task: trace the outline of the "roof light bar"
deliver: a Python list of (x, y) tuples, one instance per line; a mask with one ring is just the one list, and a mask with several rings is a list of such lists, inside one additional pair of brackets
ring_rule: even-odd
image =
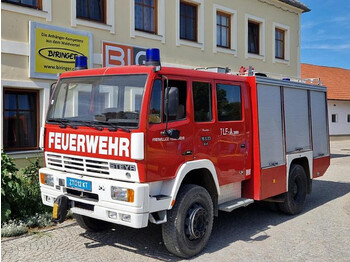
[(87, 57), (85, 56), (76, 56), (75, 59), (75, 70), (79, 70), (88, 69), (87, 62)]
[(156, 48), (151, 48), (146, 50), (146, 63), (144, 63), (148, 66), (159, 66), (161, 65), (160, 60), (160, 50)]

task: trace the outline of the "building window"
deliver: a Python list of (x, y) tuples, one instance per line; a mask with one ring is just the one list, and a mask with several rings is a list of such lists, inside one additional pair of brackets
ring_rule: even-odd
[(38, 92), (34, 91), (10, 89), (4, 89), (4, 103), (3, 107), (4, 117), (4, 124), (3, 128), (4, 140), (4, 148), (6, 151), (15, 150), (20, 150), (37, 149), (38, 147)]
[(211, 87), (210, 83), (193, 82), (192, 89), (193, 89), (194, 115), (195, 122), (207, 122), (212, 120), (212, 104)]
[(241, 99), (241, 95), (240, 86), (221, 84), (217, 84), (216, 91), (217, 95), (217, 99), (218, 121), (235, 121), (242, 120), (242, 113), (241, 106), (242, 108)]
[(231, 46), (230, 40), (231, 38), (230, 33), (231, 35), (231, 15), (220, 12), (217, 12), (216, 18), (217, 22), (216, 21), (217, 33), (217, 46), (219, 47), (230, 48)]
[(275, 28), (275, 58), (281, 59), (285, 59), (285, 31), (281, 29), (277, 28)]
[(248, 21), (248, 53), (257, 54), (259, 55), (260, 45), (260, 24), (256, 22), (250, 21)]
[(197, 5), (196, 5), (181, 1), (180, 6), (180, 39), (183, 39), (197, 42)]
[(42, 0), (2, 0), (2, 2), (14, 4), (26, 7), (28, 7), (41, 10), (42, 8)]
[(105, 0), (76, 0), (76, 12), (77, 18), (96, 21), (97, 22), (106, 23), (106, 8), (105, 10), (106, 5)]
[(149, 32), (150, 33), (157, 34), (157, 29), (156, 31), (157, 25), (157, 0), (135, 0), (135, 29), (141, 31)]
[(332, 123), (336, 123), (338, 119), (336, 118), (338, 118), (337, 115), (338, 114), (332, 114), (331, 118), (332, 116)]

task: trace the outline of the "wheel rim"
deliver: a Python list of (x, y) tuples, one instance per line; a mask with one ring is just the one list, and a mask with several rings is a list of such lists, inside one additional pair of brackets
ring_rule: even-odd
[(201, 205), (197, 203), (195, 203), (188, 209), (185, 222), (185, 231), (186, 235), (189, 240), (197, 240), (203, 238), (207, 230), (208, 224), (209, 223), (208, 218), (208, 213), (206, 209)]

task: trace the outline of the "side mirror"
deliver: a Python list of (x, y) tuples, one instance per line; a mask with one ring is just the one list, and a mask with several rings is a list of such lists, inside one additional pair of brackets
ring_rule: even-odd
[(166, 94), (168, 95), (165, 108), (165, 114), (167, 114), (169, 116), (177, 116), (179, 104), (179, 89), (176, 87), (170, 87), (166, 88)]
[(180, 135), (180, 131), (176, 129), (170, 129), (166, 131), (166, 135), (171, 138), (175, 139), (179, 139)]

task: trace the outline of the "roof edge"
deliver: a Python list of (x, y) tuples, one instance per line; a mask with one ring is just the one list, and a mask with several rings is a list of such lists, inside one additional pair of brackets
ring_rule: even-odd
[(312, 10), (310, 9), (304, 4), (298, 1), (294, 0), (277, 0), (279, 1), (292, 6), (299, 8), (299, 9), (303, 10), (303, 13), (309, 12)]

